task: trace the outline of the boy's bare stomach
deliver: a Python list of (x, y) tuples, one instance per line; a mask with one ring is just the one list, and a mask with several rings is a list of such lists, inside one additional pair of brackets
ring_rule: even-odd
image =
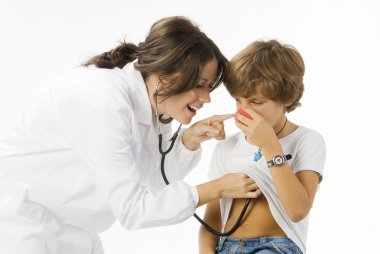
[[(242, 222), (236, 231), (228, 237), (237, 238), (248, 238), (277, 236), (278, 237), (286, 237), (286, 235), (274, 219), (272, 215), (267, 201), (264, 195), (262, 193), (258, 198), (252, 199), (246, 212)], [(225, 231), (229, 230), (234, 225), (242, 210), (244, 206), (246, 199), (234, 199), (228, 220), (225, 229)]]

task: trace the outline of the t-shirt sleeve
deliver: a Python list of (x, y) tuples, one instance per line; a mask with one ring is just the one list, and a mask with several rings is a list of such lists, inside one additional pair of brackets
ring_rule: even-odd
[(298, 146), (296, 155), (292, 166), (293, 168), (293, 172), (296, 173), (305, 170), (311, 170), (317, 172), (320, 176), (320, 181), (322, 180), (326, 157), (326, 145), (324, 140), (322, 136), (318, 132), (314, 131), (311, 131), (305, 135), (300, 141)]

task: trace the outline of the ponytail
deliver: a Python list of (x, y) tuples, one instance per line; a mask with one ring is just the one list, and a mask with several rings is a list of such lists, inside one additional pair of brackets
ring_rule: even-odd
[(113, 68), (117, 67), (121, 69), (128, 63), (131, 62), (137, 58), (136, 54), (137, 50), (137, 46), (131, 43), (122, 42), (119, 46), (107, 52), (105, 52), (92, 58), (83, 64), (81, 65), (85, 66), (94, 65), (99, 68), (113, 69)]

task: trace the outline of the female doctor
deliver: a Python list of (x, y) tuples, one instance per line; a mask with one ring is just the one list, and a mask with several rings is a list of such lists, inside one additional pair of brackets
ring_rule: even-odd
[(55, 79), (26, 111), (21, 120), (11, 133), (0, 139), (0, 253), (25, 254), (94, 254), (103, 253), (98, 233), (108, 229), (116, 219), (127, 229), (138, 229), (172, 224), (182, 222), (194, 214), (196, 207), (222, 197), (243, 198), (252, 197), (257, 186), (245, 174), (228, 174), (216, 180), (195, 186), (190, 186), (180, 180), (198, 163), (201, 152), (200, 143), (211, 138), (224, 139), (223, 121), (233, 115), (215, 116), (196, 123), (187, 129), (178, 129), (178, 137), (170, 153), (165, 156), (164, 167), (169, 185), (165, 184), (160, 172), (161, 160), (158, 135), (162, 134), (161, 150), (166, 151), (173, 141), (170, 121), (174, 119), (183, 124), (188, 124), (201, 107), (210, 101), (209, 92), (213, 90), (222, 82), (227, 61), (213, 42), (185, 17), (169, 17), (157, 21), (152, 27), (144, 42), (137, 45), (122, 43), (116, 48), (93, 58), (83, 65), (70, 71)]

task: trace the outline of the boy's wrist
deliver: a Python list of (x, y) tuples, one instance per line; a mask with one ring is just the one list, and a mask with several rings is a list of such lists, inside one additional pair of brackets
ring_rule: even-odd
[(283, 155), (283, 151), (281, 146), (279, 142), (274, 143), (268, 144), (262, 147), (260, 147), (264, 155), (267, 160), (271, 160), (274, 156), (281, 155)]

